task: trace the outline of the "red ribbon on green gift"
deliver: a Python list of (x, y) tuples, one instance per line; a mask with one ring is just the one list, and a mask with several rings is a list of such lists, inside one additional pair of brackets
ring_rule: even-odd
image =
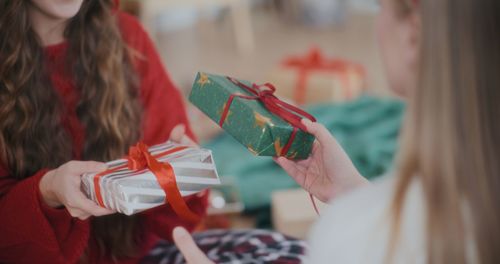
[(344, 60), (336, 59), (327, 59), (318, 48), (314, 47), (310, 51), (305, 57), (294, 57), (286, 59), (282, 64), (286, 67), (298, 68), (298, 77), (294, 93), (294, 100), (300, 105), (304, 103), (306, 94), (307, 82), (310, 73), (316, 71), (323, 71), (335, 73), (339, 73), (340, 82), (346, 91), (348, 99), (352, 96), (350, 90), (346, 87), (349, 87), (349, 80), (345, 73), (352, 71), (356, 72), (362, 76), (365, 76), (365, 69), (361, 66)]
[(173, 168), (168, 162), (161, 162), (156, 159), (187, 149), (187, 147), (183, 146), (173, 148), (153, 155), (149, 152), (146, 144), (140, 142), (136, 145), (129, 148), (129, 155), (125, 157), (128, 163), (99, 173), (94, 176), (94, 187), (98, 204), (103, 207), (105, 206), (103, 200), (100, 183), (100, 179), (105, 175), (127, 168), (133, 171), (148, 169), (155, 175), (158, 183), (165, 193), (166, 199), (176, 214), (189, 221), (195, 222), (199, 220), (199, 216), (191, 211), (185, 202), (179, 190), (177, 185)]
[[(249, 92), (254, 95), (231, 94), (228, 99), (223, 110), (219, 123), (220, 126), (222, 127), (228, 115), (230, 107), (235, 97), (237, 97), (249, 100), (257, 100), (263, 103), (267, 110), (283, 119), (293, 126), (293, 130), (287, 143), (280, 153), (276, 154), (280, 156), (286, 156), (295, 139), (298, 129), (305, 131), (308, 129), (303, 125), (301, 121), (303, 118), (307, 118), (315, 123), (316, 121), (315, 117), (303, 110), (297, 107), (282, 101), (275, 96), (274, 93), (276, 89), (272, 84), (268, 83), (261, 85), (253, 84), (249, 86), (236, 79), (229, 77), (225, 77), (230, 81), (241, 88)], [(315, 211), (319, 216), (319, 211), (312, 194), (309, 195)]]
[(222, 127), (228, 115), (231, 104), (236, 97), (251, 100), (257, 100), (261, 102), (267, 110), (281, 118), (293, 126), (293, 130), (288, 141), (280, 153), (275, 153), (280, 156), (286, 156), (294, 141), (299, 128), (300, 130), (307, 131), (306, 127), (301, 122), (302, 118), (307, 118), (315, 123), (316, 119), (312, 115), (297, 107), (282, 101), (275, 96), (274, 93), (276, 89), (272, 84), (268, 83), (261, 85), (253, 84), (249, 86), (231, 77), (227, 77), (227, 79), (236, 85), (252, 94), (253, 95), (235, 94), (231, 94), (227, 102), (226, 103), (220, 118), (219, 125)]

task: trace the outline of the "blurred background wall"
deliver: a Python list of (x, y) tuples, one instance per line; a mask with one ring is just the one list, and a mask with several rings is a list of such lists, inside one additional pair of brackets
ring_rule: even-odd
[(266, 81), (267, 74), (286, 56), (303, 54), (312, 46), (319, 46), (325, 54), (349, 59), (362, 64), (368, 69), (370, 90), (377, 93), (386, 94), (387, 90), (376, 47), (373, 23), (377, 12), (376, 0), (156, 0), (122, 0), (122, 6), (138, 15), (156, 42), (157, 46), (172, 77), (183, 91), (188, 91), (196, 72), (202, 70), (227, 74), (260, 82)]

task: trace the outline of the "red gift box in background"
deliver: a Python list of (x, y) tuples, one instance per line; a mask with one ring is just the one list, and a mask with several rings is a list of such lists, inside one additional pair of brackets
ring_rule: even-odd
[(276, 86), (278, 96), (287, 98), (292, 100), (299, 105), (303, 104), (333, 102), (339, 102), (351, 100), (359, 96), (365, 90), (366, 74), (364, 67), (362, 65), (342, 59), (336, 58), (326, 58), (318, 48), (313, 48), (304, 56), (295, 56), (286, 58), (278, 68), (271, 72), (269, 81)]

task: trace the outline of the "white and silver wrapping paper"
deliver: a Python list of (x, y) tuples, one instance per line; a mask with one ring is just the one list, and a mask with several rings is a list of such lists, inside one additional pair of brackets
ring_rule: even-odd
[[(105, 207), (127, 215), (131, 215), (166, 203), (165, 193), (158, 183), (155, 175), (147, 168), (142, 170), (134, 171), (126, 168), (101, 176), (99, 181), (101, 193)], [(177, 152), (156, 159), (161, 163), (168, 162), (173, 168), (178, 188), (182, 196), (187, 196), (201, 191), (215, 185), (219, 185), (220, 181), (212, 155), (210, 150), (194, 147), (188, 147)], [(82, 189), (90, 199), (97, 202), (94, 184), (94, 178), (97, 173), (82, 174)], [(182, 145), (169, 141), (163, 144), (153, 146), (149, 148), (149, 152), (153, 155), (167, 151)], [(112, 169), (127, 164), (127, 159), (120, 159), (107, 163), (108, 169)]]

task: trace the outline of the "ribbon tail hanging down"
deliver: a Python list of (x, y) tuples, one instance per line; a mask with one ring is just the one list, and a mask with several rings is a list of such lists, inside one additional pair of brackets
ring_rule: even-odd
[(175, 178), (175, 174), (172, 166), (168, 163), (161, 163), (153, 157), (147, 152), (146, 158), (148, 166), (155, 176), (160, 186), (164, 191), (166, 196), (166, 199), (176, 214), (189, 221), (194, 222), (198, 221), (200, 217), (191, 211), (185, 202), (178, 188)]

